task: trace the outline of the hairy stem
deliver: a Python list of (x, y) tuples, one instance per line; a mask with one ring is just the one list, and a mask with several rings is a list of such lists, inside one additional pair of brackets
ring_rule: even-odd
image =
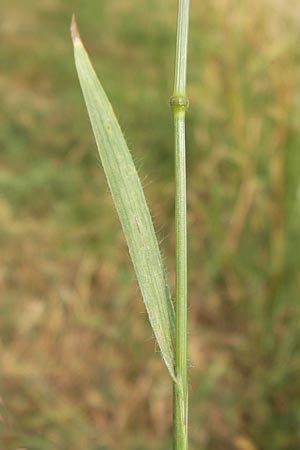
[(173, 414), (173, 424), (174, 450), (188, 450), (188, 396), (187, 373), (187, 239), (186, 216), (186, 149), (185, 126), (185, 118), (188, 102), (186, 95), (186, 80), (189, 12), (189, 0), (178, 0), (177, 38), (176, 49), (175, 74), (174, 90), (170, 102), (173, 114), (174, 122), (175, 164), (175, 211), (176, 233), (176, 336), (175, 359), (175, 373), (177, 382), (174, 383)]

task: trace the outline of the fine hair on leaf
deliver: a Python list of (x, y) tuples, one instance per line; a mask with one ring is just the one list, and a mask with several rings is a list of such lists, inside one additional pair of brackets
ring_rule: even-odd
[(99, 80), (98, 79), (83, 45), (73, 16), (71, 30), (74, 47), (75, 62), (80, 83), (97, 145), (101, 161), (125, 237), (151, 325), (165, 363), (173, 380), (175, 381), (174, 361), (175, 357), (175, 315), (162, 259), (151, 216), (144, 195), (141, 183), (131, 155), (120, 127), (111, 105)]

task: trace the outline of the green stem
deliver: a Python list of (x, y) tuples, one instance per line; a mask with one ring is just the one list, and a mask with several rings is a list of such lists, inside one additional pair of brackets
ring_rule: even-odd
[(187, 374), (187, 239), (186, 216), (186, 155), (185, 118), (188, 102), (186, 95), (186, 79), (187, 57), (189, 12), (189, 0), (178, 0), (177, 40), (176, 47), (175, 75), (174, 90), (170, 103), (173, 112), (174, 124), (175, 156), (175, 211), (176, 233), (176, 342), (175, 369), (177, 382), (173, 386), (173, 422), (174, 450), (188, 450), (188, 397)]

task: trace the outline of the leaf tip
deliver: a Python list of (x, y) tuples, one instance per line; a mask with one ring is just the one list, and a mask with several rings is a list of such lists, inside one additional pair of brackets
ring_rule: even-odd
[(74, 44), (76, 41), (80, 41), (80, 36), (77, 25), (75, 15), (74, 13), (72, 16), (70, 31), (71, 29), (71, 36)]

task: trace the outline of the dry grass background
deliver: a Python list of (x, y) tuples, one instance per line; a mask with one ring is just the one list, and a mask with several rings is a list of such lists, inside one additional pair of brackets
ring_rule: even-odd
[[(173, 165), (171, 120), (167, 102), (172, 86), (176, 1), (167, 0), (131, 0), (113, 1), (3, 0), (0, 28), (1, 43), (0, 104), (0, 242), (0, 351), (1, 359), (0, 450), (65, 450), (170, 449), (171, 387), (164, 368), (157, 354), (120, 230), (99, 164), (74, 69), (68, 29), (71, 12), (76, 12), (85, 42), (122, 124), (138, 165), (161, 240), (171, 284), (174, 285)], [(300, 50), (300, 5), (295, 1), (206, 0), (192, 3), (189, 85), (190, 100), (188, 169), (190, 325), (189, 350), (190, 363), (191, 449), (208, 450), (298, 450), (300, 446), (300, 329), (299, 325), (300, 209)]]

